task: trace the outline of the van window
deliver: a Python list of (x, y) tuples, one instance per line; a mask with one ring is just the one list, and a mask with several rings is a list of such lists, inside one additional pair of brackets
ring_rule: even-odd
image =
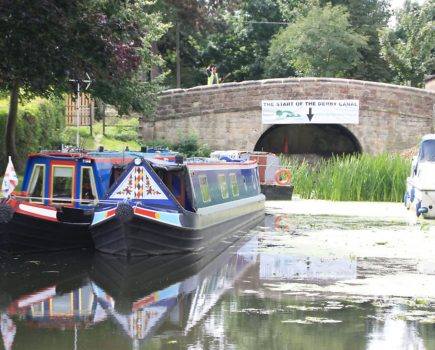
[(52, 193), (53, 198), (52, 203), (72, 203), (73, 193), (73, 178), (74, 166), (53, 166)]
[(45, 165), (35, 165), (31, 176), (31, 181), (30, 179), (28, 194), (31, 202), (38, 203), (43, 203), (44, 191), (44, 186), (45, 182), (44, 179), (45, 169)]

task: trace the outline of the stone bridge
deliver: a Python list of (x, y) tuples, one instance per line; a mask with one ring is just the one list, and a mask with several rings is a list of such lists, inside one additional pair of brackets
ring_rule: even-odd
[[(181, 134), (197, 134), (200, 142), (209, 144), (213, 150), (226, 150), (230, 149), (281, 152), (293, 154), (319, 154), (324, 155), (340, 153), (365, 152), (371, 153), (398, 152), (416, 145), (423, 134), (434, 132), (435, 123), (435, 91), (373, 82), (330, 78), (286, 78), (223, 84), (216, 86), (200, 86), (188, 89), (176, 89), (166, 91), (160, 94), (156, 114), (151, 118), (141, 118), (140, 128), (144, 141), (162, 139), (176, 141)], [(262, 124), (262, 100), (359, 100), (359, 124), (288, 124), (270, 125)]]

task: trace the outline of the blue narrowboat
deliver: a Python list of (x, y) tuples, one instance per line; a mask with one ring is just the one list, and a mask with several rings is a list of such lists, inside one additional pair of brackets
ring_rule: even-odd
[(178, 157), (175, 163), (154, 159), (138, 157), (132, 161), (122, 175), (112, 186), (96, 206), (91, 228), (92, 237), (97, 250), (108, 253), (129, 256), (136, 256), (201, 251), (207, 246), (223, 240), (229, 235), (264, 218), (264, 208), (265, 198), (260, 189), (258, 167), (256, 161), (221, 161), (214, 159), (188, 159), (183, 161)]
[(42, 151), (36, 154), (29, 155), (25, 170), (21, 192), (2, 200), (0, 207), (1, 214), (0, 221), (0, 252), (25, 252), (52, 251), (68, 249), (94, 247), (89, 229), (93, 218), (95, 206), (132, 160), (138, 157), (146, 158), (151, 157), (173, 160), (174, 154), (167, 151), (148, 151), (144, 152), (116, 151), (101, 151)]

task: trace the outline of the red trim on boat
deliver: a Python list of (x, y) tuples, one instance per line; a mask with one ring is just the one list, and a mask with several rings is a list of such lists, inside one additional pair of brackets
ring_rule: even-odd
[[(42, 219), (51, 221), (58, 222), (57, 215), (56, 217), (57, 211), (57, 209), (52, 207), (41, 205), (30, 203), (25, 203), (21, 202), (17, 207), (16, 212), (21, 214), (30, 216)], [(43, 214), (46, 213), (46, 215)]]
[(154, 211), (149, 210), (138, 207), (137, 206), (134, 210), (135, 215), (136, 213), (142, 215), (156, 219), (159, 219), (159, 213), (158, 213)]

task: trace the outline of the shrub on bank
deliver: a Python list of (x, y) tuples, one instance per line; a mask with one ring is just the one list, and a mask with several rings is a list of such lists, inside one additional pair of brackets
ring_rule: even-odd
[(403, 159), (398, 155), (383, 154), (377, 155), (362, 154), (358, 155), (335, 156), (328, 159), (323, 159), (314, 164), (310, 164), (304, 160), (300, 161), (285, 157), (281, 158), (281, 164), (290, 168), (293, 174), (294, 192), (307, 199), (322, 199), (340, 201), (380, 201), (401, 202), (405, 189), (405, 184), (410, 168), (410, 160)]
[(165, 139), (155, 140), (146, 143), (147, 147), (157, 147), (166, 148), (171, 150), (176, 151), (182, 154), (186, 157), (209, 157), (211, 152), (211, 147), (207, 144), (199, 145), (198, 137), (195, 133), (191, 133), (186, 135), (178, 134), (178, 140), (174, 142), (171, 142)]
[[(50, 149), (57, 148), (61, 142), (61, 133), (65, 127), (64, 114), (65, 108), (64, 101), (59, 99), (50, 100), (37, 99), (19, 107), (16, 132), (16, 145), (20, 160), (23, 164), (29, 153), (37, 152), (42, 149)], [(8, 111), (8, 103), (3, 99), (0, 104), (0, 143), (2, 147), (0, 154), (0, 169), (5, 169), (8, 157), (5, 153), (5, 129)]]

